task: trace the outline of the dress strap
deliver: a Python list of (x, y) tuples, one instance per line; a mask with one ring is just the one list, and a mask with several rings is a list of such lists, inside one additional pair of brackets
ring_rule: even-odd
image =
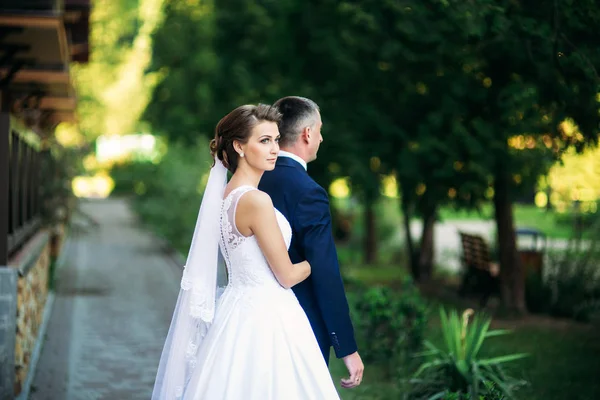
[(239, 232), (235, 223), (237, 206), (241, 198), (244, 194), (254, 190), (258, 190), (256, 187), (245, 185), (234, 189), (225, 197), (223, 206), (221, 228), (223, 245), (225, 249), (224, 254), (225, 258), (229, 258), (229, 252), (235, 250), (240, 244), (244, 242), (247, 238)]

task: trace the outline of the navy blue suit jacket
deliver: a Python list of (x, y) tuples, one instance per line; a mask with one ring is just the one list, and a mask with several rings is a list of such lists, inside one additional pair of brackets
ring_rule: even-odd
[(332, 234), (331, 217), (327, 192), (315, 182), (298, 162), (288, 157), (279, 157), (274, 170), (265, 172), (259, 185), (259, 189), (269, 194), (275, 207), (284, 215), (291, 225), (293, 234), (289, 254), (292, 262), (296, 263), (306, 260), (311, 264), (311, 275), (304, 281), (293, 287), (294, 291), (310, 322), (326, 362), (329, 360), (330, 347), (333, 346), (336, 356), (342, 358), (357, 351), (353, 328), (349, 314), (349, 309), (339, 268), (337, 256)]

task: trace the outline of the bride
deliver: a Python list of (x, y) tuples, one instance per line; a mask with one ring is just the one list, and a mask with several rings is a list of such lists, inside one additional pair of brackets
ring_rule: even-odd
[[(257, 189), (263, 171), (274, 169), (279, 149), (278, 143), (279, 135), (277, 124), (281, 116), (275, 108), (265, 105), (245, 105), (237, 108), (223, 118), (216, 127), (215, 137), (211, 142), (211, 151), (216, 160), (208, 180), (181, 283), (181, 289), (161, 358), (152, 399), (261, 400), (326, 400), (339, 398), (307, 317), (290, 288), (308, 277), (312, 271), (307, 261), (292, 265), (287, 252), (292, 236), (291, 226), (283, 215), (273, 207), (270, 197)], [(218, 301), (216, 283), (219, 248), (227, 266), (228, 283)], [(227, 169), (233, 174), (227, 185)]]

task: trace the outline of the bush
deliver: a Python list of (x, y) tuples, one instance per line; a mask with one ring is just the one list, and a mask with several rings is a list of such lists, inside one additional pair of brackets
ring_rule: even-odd
[(591, 249), (584, 251), (573, 251), (567, 248), (567, 251), (553, 254), (551, 256), (545, 285), (550, 295), (550, 314), (559, 317), (565, 317), (585, 322), (589, 321), (592, 313), (598, 310), (598, 301), (600, 297), (600, 255), (597, 249)]
[(527, 309), (533, 313), (550, 313), (551, 298), (552, 296), (551, 291), (544, 281), (542, 276), (538, 273), (534, 272), (529, 272), (526, 277), (526, 293), (525, 293)]
[(428, 400), (452, 398), (459, 399), (501, 399), (505, 396), (512, 399), (514, 391), (526, 382), (517, 380), (506, 375), (502, 367), (504, 363), (523, 358), (525, 354), (514, 354), (485, 359), (480, 358), (479, 354), (484, 342), (488, 338), (510, 333), (504, 330), (489, 331), (490, 319), (476, 314), (471, 323), (468, 318), (473, 315), (473, 310), (466, 310), (460, 319), (456, 311), (452, 311), (448, 314), (442, 308), (440, 311), (441, 327), (444, 338), (445, 348), (441, 349), (428, 342), (424, 343), (428, 350), (421, 355), (427, 358), (410, 380), (411, 387), (406, 397), (410, 399)]
[(72, 190), (72, 180), (79, 171), (80, 167), (78, 161), (81, 156), (77, 150), (62, 147), (57, 145), (42, 151), (39, 158), (39, 168), (40, 174), (38, 188), (41, 201), (40, 208), (41, 218), (44, 225), (49, 226), (53, 226), (56, 224), (68, 222), (72, 213), (76, 207), (75, 197)]
[(189, 248), (201, 201), (202, 195), (212, 161), (206, 143), (192, 148), (172, 143), (159, 164), (155, 164), (148, 162), (141, 162), (118, 166), (113, 169), (112, 173), (117, 193), (125, 193), (134, 195), (133, 205), (143, 221), (151, 226), (175, 248), (185, 255)]
[(132, 195), (143, 196), (157, 192), (153, 189), (157, 189), (154, 179), (160, 167), (160, 164), (155, 164), (146, 160), (145, 162), (131, 162), (116, 164), (112, 167), (110, 173), (115, 185), (110, 195)]
[(549, 252), (545, 270), (544, 277), (532, 275), (528, 276), (526, 290), (527, 306), (531, 312), (547, 312), (554, 316), (570, 318), (581, 321), (589, 321), (593, 313), (600, 310), (600, 225), (596, 222), (593, 228), (589, 230), (589, 240), (580, 238), (571, 240), (565, 250), (557, 250)]
[(408, 368), (414, 353), (422, 349), (423, 338), (427, 323), (427, 306), (417, 289), (408, 277), (402, 284), (401, 289), (397, 292), (387, 287), (376, 287), (368, 289), (352, 298), (354, 305), (354, 319), (357, 323), (358, 337), (360, 342), (361, 354), (367, 363), (372, 362), (382, 365), (387, 375), (392, 375), (397, 367)]
[(446, 400), (503, 400), (507, 397), (501, 393), (498, 389), (496, 385), (488, 381), (485, 383), (486, 389), (486, 393), (475, 398), (471, 394), (467, 393), (457, 392), (449, 392), (445, 393), (441, 399)]
[(585, 213), (566, 212), (562, 213), (557, 213), (554, 218), (557, 226), (565, 227), (569, 228), (573, 228), (577, 226), (584, 230), (588, 230), (593, 228), (598, 218), (595, 213)]

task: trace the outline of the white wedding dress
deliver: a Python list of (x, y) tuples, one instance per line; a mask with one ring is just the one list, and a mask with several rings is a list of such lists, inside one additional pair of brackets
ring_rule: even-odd
[[(223, 201), (220, 227), (221, 231), (220, 248), (227, 265), (229, 281), (218, 302), (214, 320), (198, 350), (198, 362), (182, 396), (186, 400), (322, 400), (339, 399), (338, 395), (308, 320), (292, 290), (283, 288), (276, 279), (254, 237), (243, 237), (235, 227), (235, 212), (239, 199), (254, 187), (242, 186), (232, 191)], [(292, 233), (290, 225), (283, 215), (276, 210), (277, 220), (288, 248), (291, 241)]]

